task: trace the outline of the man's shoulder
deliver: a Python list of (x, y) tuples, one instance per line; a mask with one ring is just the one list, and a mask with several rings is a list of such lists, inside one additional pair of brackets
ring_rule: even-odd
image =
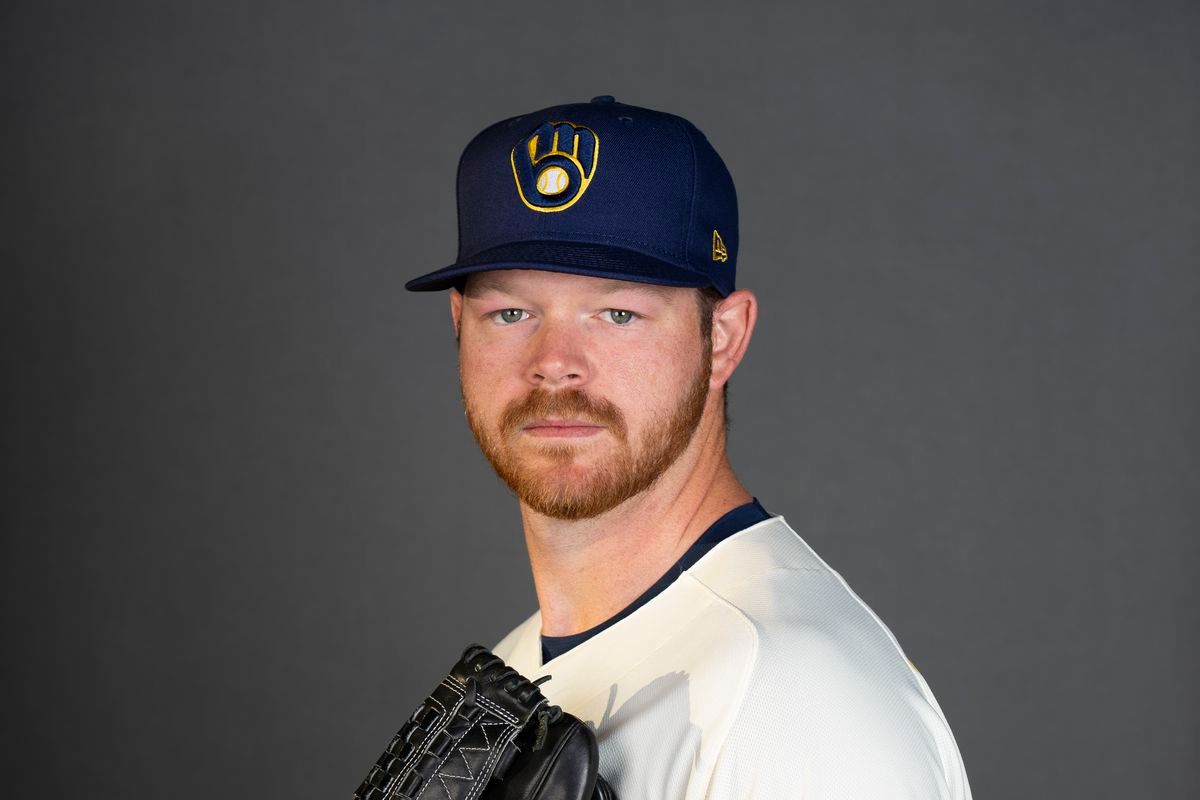
[(865, 602), (779, 516), (728, 539), (728, 546), (697, 563), (693, 577), (745, 618), (755, 631), (756, 651), (744, 698), (724, 751), (726, 770), (719, 770), (718, 783), (736, 780), (747, 768), (784, 794), (801, 786), (815, 796), (899, 796), (969, 797), (969, 790), (952, 734), (931, 691), (905, 655), (893, 634)]
[(781, 517), (774, 517), (729, 539), (693, 567), (690, 574), (719, 600), (738, 612), (754, 630), (757, 651), (753, 666), (754, 682), (770, 691), (830, 692), (839, 688), (858, 694), (894, 693), (898, 685), (910, 690), (920, 690), (919, 681), (894, 635), (868, 605), (846, 583)]
[(780, 647), (787, 648), (803, 642), (831, 640), (846, 637), (857, 639), (865, 632), (882, 634), (882, 642), (894, 648), (895, 640), (880, 620), (849, 586), (844, 579), (817, 554), (782, 517), (777, 516), (742, 531), (722, 542), (687, 572), (715, 596), (744, 615), (762, 636), (769, 638)]

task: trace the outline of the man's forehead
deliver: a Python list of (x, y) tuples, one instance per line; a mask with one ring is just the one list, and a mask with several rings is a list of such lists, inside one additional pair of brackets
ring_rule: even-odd
[(507, 293), (545, 288), (568, 289), (606, 294), (622, 292), (631, 292), (648, 295), (669, 301), (692, 290), (647, 283), (608, 278), (600, 278), (552, 271), (515, 269), (511, 270), (494, 270), (475, 273), (469, 277), (465, 290), (468, 295), (491, 291)]

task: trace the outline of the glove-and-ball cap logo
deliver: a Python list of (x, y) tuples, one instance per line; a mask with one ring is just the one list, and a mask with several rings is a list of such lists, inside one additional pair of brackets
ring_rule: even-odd
[(515, 180), (520, 198), (527, 207), (537, 212), (555, 212), (565, 210), (577, 202), (583, 195), (595, 174), (599, 155), (599, 139), (589, 128), (564, 121), (544, 123), (514, 147), (510, 156)]

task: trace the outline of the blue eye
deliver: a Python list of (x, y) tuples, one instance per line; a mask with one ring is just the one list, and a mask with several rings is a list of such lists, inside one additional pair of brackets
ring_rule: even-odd
[(606, 311), (612, 322), (617, 325), (626, 325), (635, 318), (634, 312), (618, 309), (610, 309)]
[(492, 315), (495, 320), (506, 325), (515, 323), (524, 319), (527, 312), (521, 309), (512, 308), (506, 309), (496, 312)]

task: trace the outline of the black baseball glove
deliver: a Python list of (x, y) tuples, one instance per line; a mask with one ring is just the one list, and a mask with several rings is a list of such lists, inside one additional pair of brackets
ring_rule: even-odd
[(550, 704), (537, 687), (550, 676), (530, 682), (481, 645), (472, 645), (392, 740), (355, 793), (356, 800), (617, 800), (614, 792), (598, 774), (598, 749), (593, 731), (575, 717)]

